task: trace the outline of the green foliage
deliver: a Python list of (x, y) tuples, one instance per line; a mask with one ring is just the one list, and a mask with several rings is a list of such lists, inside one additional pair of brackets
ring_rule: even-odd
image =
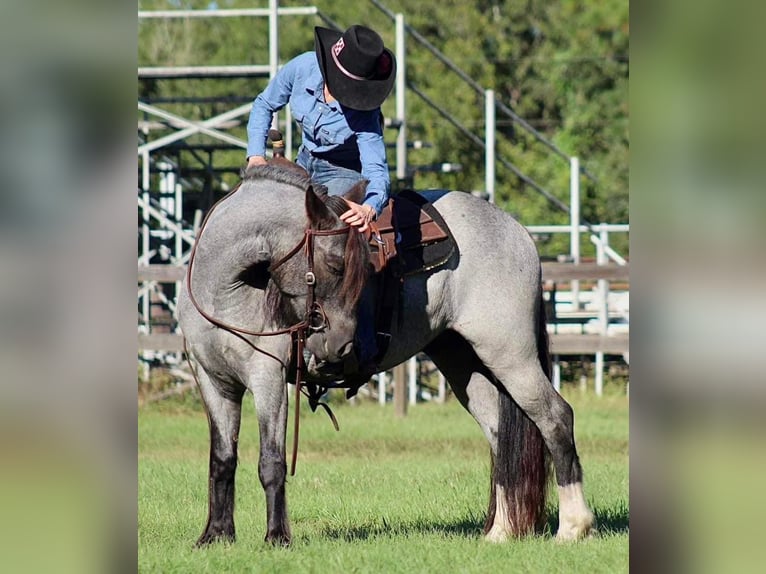
[[(590, 222), (628, 222), (628, 132), (629, 24), (627, 0), (569, 0), (555, 3), (523, 2), (516, 0), (451, 0), (415, 3), (404, 0), (388, 0), (384, 4), (393, 12), (403, 12), (408, 23), (484, 89), (494, 89), (497, 98), (569, 155), (576, 155), (598, 183), (581, 178), (582, 217)], [(143, 21), (139, 28), (139, 61), (140, 65), (266, 63), (268, 59), (268, 29), (265, 17), (198, 21)], [(452, 174), (416, 173), (415, 188), (441, 187), (467, 190), (484, 189), (484, 151), (411, 91), (407, 97), (408, 139), (425, 141), (433, 147), (408, 152), (409, 166), (426, 166), (446, 162), (461, 163), (464, 171)], [(407, 79), (449, 114), (451, 118), (483, 140), (484, 136), (484, 98), (411, 37), (407, 37)], [(569, 200), (569, 164), (532, 137), (513, 120), (497, 110), (497, 150), (500, 155), (566, 204)], [(526, 224), (565, 223), (568, 216), (502, 166), (497, 165), (496, 202)], [(140, 94), (206, 95), (224, 94), (254, 97), (266, 82), (262, 79), (141, 82)], [(321, 12), (342, 27), (361, 22), (378, 30), (389, 47), (395, 43), (393, 22), (370, 2), (323, 1), (315, 3)], [(303, 51), (313, 49), (313, 25), (327, 25), (318, 18), (299, 16), (280, 19), (280, 55), (283, 62)], [(170, 2), (140, 2), (141, 9), (209, 5), (208, 1)], [(568, 250), (564, 236), (542, 246), (543, 254), (554, 255)], [(183, 110), (193, 117), (211, 116), (211, 109), (199, 107)], [(254, 7), (250, 2), (220, 0), (218, 7)], [(393, 96), (383, 106), (385, 116), (395, 116)], [(614, 247), (627, 254), (627, 238), (615, 238)], [(305, 1), (282, 0), (280, 6), (305, 6)], [(583, 255), (589, 254), (592, 246), (584, 240)], [(394, 142), (394, 132), (387, 133), (387, 141)], [(388, 158), (394, 165), (393, 149)], [(244, 126), (237, 133), (244, 138)], [(266, 8), (266, 0), (256, 4)]]
[(336, 410), (341, 429), (337, 434), (325, 415), (301, 409), (301, 442), (296, 476), (289, 478), (287, 487), (294, 542), (289, 551), (265, 545), (265, 501), (257, 474), (258, 430), (251, 395), (246, 396), (240, 435), (236, 501), (237, 542), (197, 550), (191, 547), (203, 528), (207, 510), (208, 429), (204, 413), (156, 404), (139, 409), (139, 487), (138, 510), (140, 572), (187, 572), (489, 572), (509, 569), (515, 572), (627, 572), (628, 563), (628, 401), (623, 392), (598, 397), (574, 391), (565, 395), (576, 412), (576, 437), (585, 474), (585, 494), (599, 521), (599, 536), (581, 543), (561, 545), (550, 539), (557, 525), (555, 487), (551, 490), (549, 532), (543, 536), (500, 544), (486, 543), (480, 535), (488, 500), (489, 453), (486, 441), (474, 420), (453, 400), (444, 405), (429, 404), (413, 406), (404, 420), (395, 418), (392, 407), (372, 404), (339, 406)]

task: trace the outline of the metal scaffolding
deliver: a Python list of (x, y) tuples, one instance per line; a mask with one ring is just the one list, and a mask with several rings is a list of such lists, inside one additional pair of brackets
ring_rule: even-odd
[[(139, 140), (137, 151), (139, 162), (139, 186), (138, 193), (139, 227), (138, 261), (140, 266), (159, 264), (183, 265), (188, 259), (202, 212), (215, 202), (217, 192), (226, 192), (228, 188), (220, 176), (225, 173), (239, 172), (239, 167), (222, 167), (215, 159), (216, 153), (247, 148), (246, 141), (229, 133), (232, 128), (242, 128), (252, 107), (250, 99), (233, 108), (200, 121), (188, 119), (150, 102), (139, 100)], [(315, 7), (280, 7), (278, 0), (269, 0), (269, 8), (138, 11), (139, 21), (164, 19), (269, 18), (269, 62), (248, 65), (143, 66), (138, 68), (139, 80), (169, 80), (199, 78), (245, 77), (272, 78), (279, 68), (278, 18), (288, 16), (314, 16), (325, 25), (340, 29), (335, 23)], [(179, 283), (169, 285), (151, 280), (143, 280), (138, 285), (139, 319), (139, 332), (145, 335), (168, 332), (168, 325), (174, 325), (169, 318), (175, 310), (175, 299)], [(397, 80), (396, 118), (387, 118), (386, 127), (397, 130), (397, 175), (403, 180), (406, 176), (406, 135), (404, 125), (405, 102), (404, 65), (404, 31), (402, 16), (397, 21), (397, 58), (402, 63)], [(292, 121), (288, 105), (284, 111), (281, 126), (285, 135), (288, 158), (293, 148)], [(181, 164), (181, 152), (192, 154), (200, 166), (195, 168)], [(197, 102), (195, 98), (164, 98), (163, 104)], [(224, 105), (233, 101), (227, 96), (222, 98), (204, 98), (205, 102)], [(214, 143), (189, 142), (192, 136), (204, 137)], [(152, 360), (157, 354), (147, 351), (144, 358)], [(196, 191), (192, 202), (188, 192)], [(275, 113), (275, 125), (280, 120)]]

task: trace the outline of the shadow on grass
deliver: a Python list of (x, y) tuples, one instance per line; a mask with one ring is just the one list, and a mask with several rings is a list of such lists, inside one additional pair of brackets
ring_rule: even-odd
[[(470, 517), (448, 522), (439, 522), (420, 520), (412, 522), (405, 522), (389, 524), (384, 517), (381, 523), (369, 523), (357, 526), (347, 527), (325, 527), (322, 531), (322, 536), (333, 540), (355, 541), (366, 540), (370, 538), (417, 534), (423, 534), (449, 536), (459, 536), (469, 538), (480, 538), (483, 534), (484, 516), (480, 517)], [(599, 535), (614, 535), (625, 534), (629, 532), (629, 510), (625, 504), (615, 508), (594, 508)], [(552, 536), (558, 529), (558, 508), (551, 508), (549, 512), (547, 522), (543, 529), (542, 536)]]
[(433, 534), (447, 536), (455, 535), (470, 538), (477, 538), (482, 535), (483, 519), (470, 517), (450, 522), (420, 521), (396, 523), (388, 523), (384, 517), (382, 523), (368, 524), (350, 527), (327, 527), (323, 529), (322, 536), (331, 539), (350, 541), (366, 540), (371, 538), (417, 534)]

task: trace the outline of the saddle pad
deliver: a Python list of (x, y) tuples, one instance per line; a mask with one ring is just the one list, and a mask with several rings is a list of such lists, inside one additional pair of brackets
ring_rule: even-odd
[(376, 272), (380, 272), (384, 268), (389, 269), (395, 276), (403, 276), (433, 269), (445, 263), (455, 250), (455, 242), (446, 223), (433, 205), (414, 191), (404, 190), (391, 199), (388, 205), (376, 222), (377, 236), (373, 234), (370, 243), (373, 254), (372, 259)]

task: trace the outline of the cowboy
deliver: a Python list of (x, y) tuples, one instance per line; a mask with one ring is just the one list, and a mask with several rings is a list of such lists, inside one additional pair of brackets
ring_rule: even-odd
[[(292, 114), (302, 129), (302, 142), (296, 160), (315, 181), (326, 186), (330, 195), (340, 195), (357, 182), (366, 179), (368, 183), (362, 205), (348, 201), (349, 209), (341, 215), (341, 220), (363, 232), (367, 231), (370, 222), (376, 219), (387, 203), (390, 192), (390, 179), (382, 133), (382, 117), (380, 106), (392, 90), (396, 72), (396, 59), (374, 30), (355, 24), (342, 33), (322, 27), (315, 27), (315, 51), (301, 54), (284, 65), (254, 102), (248, 124), (247, 167), (266, 164), (265, 153), (266, 140), (273, 114), (289, 102)], [(374, 329), (374, 307), (367, 292), (360, 303), (357, 356), (361, 377), (376, 373), (375, 358), (377, 351)]]

